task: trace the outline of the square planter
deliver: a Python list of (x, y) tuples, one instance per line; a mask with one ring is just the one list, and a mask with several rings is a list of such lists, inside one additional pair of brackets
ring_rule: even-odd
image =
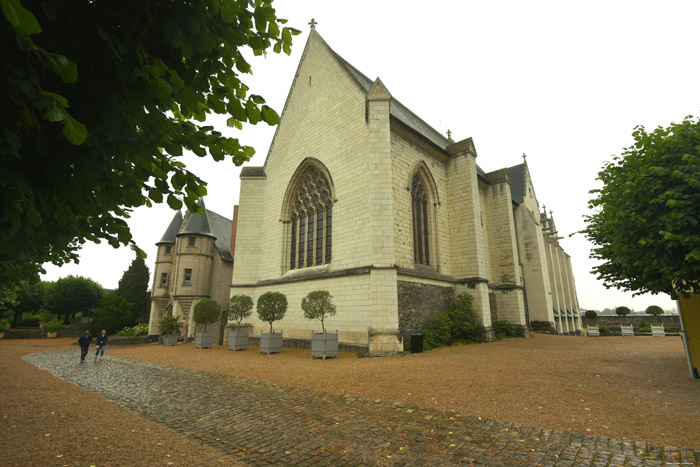
[(283, 333), (281, 332), (276, 333), (274, 332), (267, 333), (261, 332), (260, 343), (260, 353), (264, 352), (268, 354), (273, 353), (281, 353), (282, 349)]
[(249, 337), (247, 329), (230, 329), (228, 333), (228, 350), (247, 350), (249, 343)]
[(195, 341), (195, 348), (198, 349), (213, 348), (214, 336), (213, 332), (200, 332), (196, 334)]
[(312, 333), (311, 352), (311, 358), (318, 357), (325, 359), (330, 357), (334, 357), (338, 358), (338, 333), (333, 334), (327, 333)]
[(163, 345), (165, 346), (169, 346), (176, 345), (178, 342), (178, 335), (176, 334), (166, 334), (164, 335), (163, 336)]

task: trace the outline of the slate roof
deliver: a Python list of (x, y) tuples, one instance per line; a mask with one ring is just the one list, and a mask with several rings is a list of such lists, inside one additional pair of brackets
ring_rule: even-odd
[(165, 244), (174, 244), (176, 241), (176, 237), (177, 235), (183, 220), (183, 217), (179, 209), (175, 214), (169, 225), (162, 238), (156, 245)]
[(518, 204), (522, 204), (524, 200), (525, 171), (525, 170), (525, 163), (514, 166), (507, 169), (510, 182), (512, 201)]
[(190, 213), (189, 217), (183, 229), (177, 236), (189, 235), (201, 235), (213, 237), (215, 240), (215, 246), (222, 260), (232, 262), (233, 258), (230, 251), (231, 239), (232, 221), (212, 211), (206, 209), (203, 200), (200, 199), (197, 205), (204, 209), (204, 214), (194, 213)]

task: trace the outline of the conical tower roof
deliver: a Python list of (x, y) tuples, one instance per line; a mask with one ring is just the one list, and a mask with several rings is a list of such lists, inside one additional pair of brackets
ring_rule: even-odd
[(180, 211), (177, 211), (174, 216), (169, 225), (162, 238), (156, 245), (165, 244), (174, 244), (176, 241), (176, 237), (183, 220), (183, 217)]
[(185, 235), (187, 234), (192, 235), (194, 234), (215, 237), (212, 232), (204, 202), (201, 198), (196, 204), (205, 211), (202, 214), (190, 212), (185, 225), (182, 231), (177, 236)]

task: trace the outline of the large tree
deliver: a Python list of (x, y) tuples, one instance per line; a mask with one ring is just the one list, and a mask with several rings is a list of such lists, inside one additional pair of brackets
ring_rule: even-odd
[(251, 94), (240, 78), (252, 70), (242, 51), (249, 48), (257, 56), (271, 49), (289, 54), (295, 29), (282, 26), (287, 21), (277, 18), (271, 0), (212, 0), (202, 1), (154, 0), (124, 1), (64, 0), (57, 2), (2, 0), (0, 24), (0, 240), (0, 286), (6, 287), (21, 278), (35, 277), (45, 261), (58, 265), (77, 259), (77, 251), (83, 242), (105, 240), (115, 247), (134, 243), (125, 219), (134, 207), (166, 201), (175, 210), (183, 205), (197, 211), (196, 201), (206, 193), (205, 182), (186, 169), (179, 159), (185, 149), (218, 160), (228, 158), (240, 166), (255, 150), (203, 123), (208, 113), (227, 114), (230, 127), (242, 128), (242, 122), (276, 124), (280, 118), (259, 95)]
[(598, 174), (598, 179), (603, 182), (603, 187), (592, 191), (595, 196), (588, 204), (594, 213), (586, 217), (587, 226), (582, 232), (594, 244), (590, 257), (601, 262), (592, 269), (608, 288), (614, 287), (639, 293), (669, 293), (673, 298), (678, 293), (700, 293), (700, 231), (698, 214), (700, 210), (700, 121), (689, 116), (682, 122), (648, 132), (642, 127), (636, 127), (633, 133), (635, 143), (605, 166)]
[(84, 316), (99, 304), (103, 294), (103, 290), (101, 286), (91, 279), (79, 276), (73, 276), (71, 275), (57, 280), (49, 289), (46, 298), (47, 305), (50, 310), (60, 316), (63, 315), (65, 324), (69, 324), (71, 319), (75, 318), (76, 313), (81, 312)]
[[(123, 297), (124, 299), (132, 304), (133, 319), (138, 320), (148, 316), (149, 312), (149, 299), (148, 286), (150, 272), (144, 260), (140, 255), (136, 255), (130, 266), (124, 273), (118, 284), (117, 294)], [(129, 325), (135, 324), (133, 323), (126, 323)]]

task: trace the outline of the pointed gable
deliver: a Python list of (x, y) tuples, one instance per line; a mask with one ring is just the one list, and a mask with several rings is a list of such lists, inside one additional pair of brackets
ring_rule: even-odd
[(180, 211), (177, 211), (174, 216), (160, 241), (156, 243), (156, 245), (165, 244), (175, 244), (177, 235), (180, 228), (182, 224), (183, 217)]

